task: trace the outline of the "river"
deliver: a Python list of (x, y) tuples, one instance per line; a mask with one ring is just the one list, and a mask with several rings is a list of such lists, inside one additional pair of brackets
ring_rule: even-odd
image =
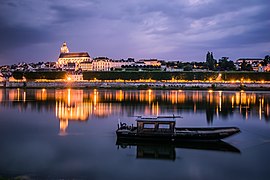
[[(59, 179), (164, 179), (247, 179), (268, 179), (270, 175), (269, 167), (270, 159), (270, 92), (232, 91), (192, 91), (170, 90), (113, 90), (81, 89), (0, 89), (0, 178)], [(225, 139), (222, 146), (217, 145), (184, 143), (177, 147), (160, 144), (155, 145), (145, 144), (132, 145), (126, 144), (118, 144), (115, 132), (118, 121), (135, 124), (136, 115), (163, 115), (167, 114), (180, 115), (184, 118), (176, 119), (176, 126), (196, 127), (235, 126), (241, 128), (241, 133)]]

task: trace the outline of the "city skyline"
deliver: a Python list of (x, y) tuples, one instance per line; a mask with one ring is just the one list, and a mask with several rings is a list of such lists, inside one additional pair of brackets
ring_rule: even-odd
[(268, 12), (270, 5), (267, 0), (251, 1), (246, 0), (237, 2), (233, 1), (193, 0), (167, 2), (162, 0), (150, 1), (135, 0), (126, 2), (122, 0), (116, 2), (107, 0), (93, 1), (82, 0), (78, 1), (67, 0), (63, 1), (37, 1), (29, 0), (25, 1), (5, 0), (0, 5), (0, 58), (1, 64), (11, 64), (20, 62), (51, 61), (57, 61), (59, 54), (59, 48), (64, 41), (68, 42), (71, 52), (77, 52), (88, 51), (91, 57), (102, 56), (118, 59), (132, 57), (136, 59), (146, 58), (155, 58), (165, 60), (200, 61), (204, 61), (207, 51), (213, 52), (216, 59), (226, 56), (233, 60), (246, 57), (261, 58), (269, 54), (270, 46), (270, 37), (267, 28), (270, 24)]

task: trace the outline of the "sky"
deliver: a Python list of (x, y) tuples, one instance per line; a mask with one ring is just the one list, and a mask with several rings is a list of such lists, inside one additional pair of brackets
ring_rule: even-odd
[(88, 52), (91, 57), (106, 56), (113, 59), (125, 59), (131, 56), (137, 60), (142, 59), (157, 58), (163, 60), (177, 60), (186, 62), (195, 61), (204, 61), (207, 51), (213, 52), (215, 60), (225, 56), (233, 60), (240, 58), (263, 58), (270, 53), (270, 0), (264, 0), (141, 0), (1, 0), (0, 5), (0, 65), (24, 62), (57, 61), (62, 43), (67, 42), (70, 52)]

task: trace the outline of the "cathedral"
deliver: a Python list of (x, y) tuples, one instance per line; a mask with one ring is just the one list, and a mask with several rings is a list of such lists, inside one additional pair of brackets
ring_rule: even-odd
[(67, 70), (78, 70), (79, 66), (80, 68), (80, 63), (84, 62), (88, 62), (91, 60), (89, 54), (86, 52), (69, 52), (69, 50), (67, 46), (66, 42), (64, 42), (60, 50), (60, 54), (57, 63), (58, 67)]

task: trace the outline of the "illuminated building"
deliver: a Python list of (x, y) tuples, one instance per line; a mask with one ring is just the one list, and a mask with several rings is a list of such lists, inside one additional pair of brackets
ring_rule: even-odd
[(156, 59), (142, 59), (144, 60), (140, 60), (140, 62), (144, 62), (145, 65), (154, 66), (161, 66), (161, 63)]
[(80, 63), (84, 62), (88, 62), (90, 61), (90, 57), (88, 53), (86, 52), (69, 52), (69, 50), (67, 46), (66, 42), (64, 42), (61, 48), (59, 57), (57, 63), (58, 67), (64, 69), (76, 70), (80, 67)]
[(92, 71), (93, 69), (93, 63), (91, 62), (84, 62), (80, 63), (80, 69), (83, 71)]
[(259, 58), (241, 58), (237, 60), (236, 59), (236, 64), (235, 62), (237, 69), (240, 69), (241, 66), (244, 61), (246, 64), (250, 64), (252, 67), (253, 71), (258, 71), (259, 69), (260, 62), (261, 64), (263, 61), (263, 59)]
[(134, 60), (133, 58), (129, 58), (126, 60), (123, 59), (119, 60), (113, 60), (106, 57), (96, 57), (90, 62), (84, 62), (80, 63), (80, 67), (82, 71), (109, 71), (113, 68), (120, 68), (123, 66), (130, 65), (134, 64)]
[(92, 62), (92, 70), (95, 71), (109, 71), (112, 66), (112, 60), (106, 57), (96, 57), (98, 58), (94, 58)]
[(126, 60), (123, 59), (119, 60), (112, 60), (112, 67), (115, 68), (121, 68), (123, 66), (128, 66), (134, 64), (135, 62), (133, 58), (129, 58)]
[(268, 65), (264, 67), (264, 71), (269, 72), (270, 72), (270, 64), (266, 64)]
[(5, 80), (5, 79), (2, 73), (0, 71), (0, 82), (6, 81)]

